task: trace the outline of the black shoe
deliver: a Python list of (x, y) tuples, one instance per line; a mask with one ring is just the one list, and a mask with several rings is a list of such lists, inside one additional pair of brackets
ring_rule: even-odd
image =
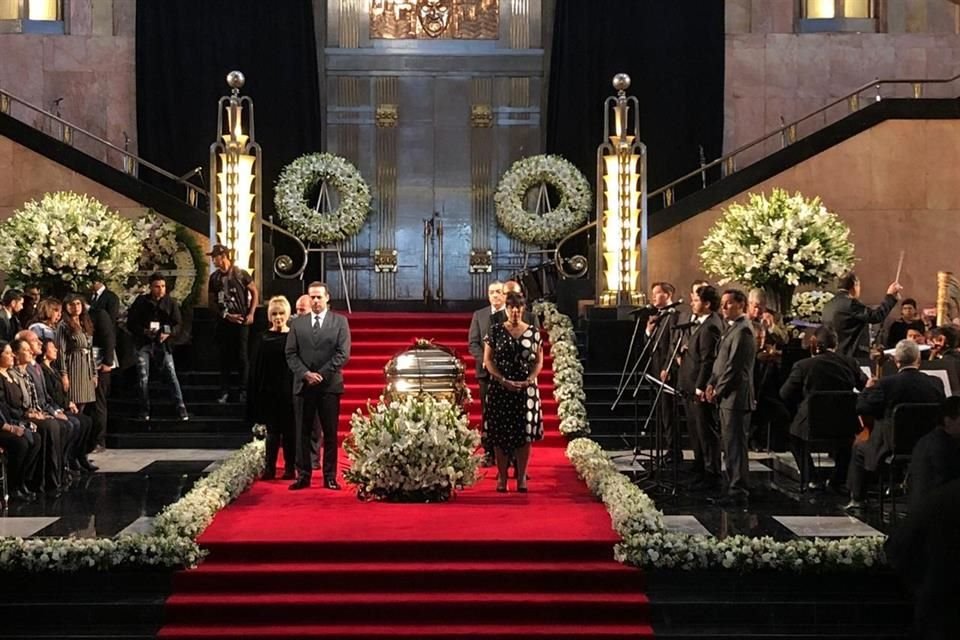
[(309, 488), (310, 484), (310, 479), (305, 476), (300, 476), (287, 488), (292, 491), (300, 490)]
[(341, 490), (341, 487), (335, 479), (328, 479), (324, 481), (324, 487), (327, 489), (337, 491)]

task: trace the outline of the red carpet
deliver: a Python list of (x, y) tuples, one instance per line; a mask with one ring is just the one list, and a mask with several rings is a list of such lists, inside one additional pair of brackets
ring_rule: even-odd
[[(545, 441), (534, 446), (529, 494), (495, 493), (493, 469), (476, 485), (445, 504), (360, 503), (348, 488), (336, 493), (317, 487), (298, 492), (287, 491), (286, 482), (260, 482), (219, 515), (199, 540), (212, 554), (198, 569), (177, 574), (160, 638), (432, 638), (648, 638), (653, 636), (641, 572), (612, 561), (612, 546), (616, 540), (607, 513), (579, 480), (561, 450), (555, 412)], [(416, 337), (433, 337), (465, 354), (469, 317), (461, 314), (355, 314), (350, 317), (355, 355), (347, 366), (344, 410), (379, 394), (385, 360)], [(546, 384), (543, 396), (553, 399)]]

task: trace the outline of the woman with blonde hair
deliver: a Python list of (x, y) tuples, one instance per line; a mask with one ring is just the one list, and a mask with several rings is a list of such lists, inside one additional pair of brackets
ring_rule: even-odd
[(250, 370), (251, 374), (248, 383), (247, 410), (249, 419), (255, 423), (264, 424), (267, 429), (264, 480), (275, 479), (278, 454), (281, 447), (283, 451), (284, 472), (283, 479), (294, 479), (295, 472), (296, 439), (295, 435), (292, 390), (293, 384), (292, 373), (287, 364), (285, 351), (291, 307), (285, 296), (277, 296), (270, 299), (267, 305), (267, 313), (270, 326), (261, 336), (255, 348)]

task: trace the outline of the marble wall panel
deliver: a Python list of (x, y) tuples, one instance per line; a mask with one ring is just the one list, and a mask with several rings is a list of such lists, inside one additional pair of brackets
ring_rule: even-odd
[[(827, 206), (843, 218), (851, 228), (858, 259), (857, 268), (863, 275), (863, 299), (868, 302), (878, 302), (895, 273), (898, 252), (903, 249), (907, 255), (901, 280), (910, 296), (916, 297), (922, 306), (931, 306), (935, 297), (935, 275), (938, 270), (954, 267), (956, 252), (956, 233), (940, 233), (945, 228), (955, 228), (960, 221), (960, 208), (955, 190), (955, 170), (960, 152), (960, 125), (953, 120), (936, 121), (888, 121), (751, 188), (753, 192), (768, 191), (775, 186), (800, 191), (809, 197), (819, 195)], [(651, 239), (649, 255), (650, 277), (684, 283), (702, 275), (696, 253), (705, 234), (727, 203), (746, 199), (745, 192)]]

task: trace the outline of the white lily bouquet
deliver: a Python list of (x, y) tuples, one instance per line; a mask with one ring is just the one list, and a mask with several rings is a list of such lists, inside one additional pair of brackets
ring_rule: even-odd
[(351, 466), (344, 474), (347, 482), (357, 487), (358, 498), (402, 502), (437, 502), (449, 500), (457, 490), (471, 486), (476, 482), (481, 458), (477, 451), (481, 439), (475, 430), (470, 429), (468, 417), (458, 405), (426, 395), (385, 402), (383, 398), (375, 407), (368, 405), (368, 416), (358, 410), (351, 418), (351, 434), (343, 445)]

